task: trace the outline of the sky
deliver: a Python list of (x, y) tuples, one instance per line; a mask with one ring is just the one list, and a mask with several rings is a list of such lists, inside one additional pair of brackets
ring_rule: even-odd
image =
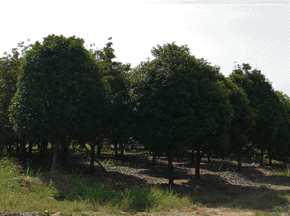
[(1, 17), (0, 52), (0, 58), (5, 51), (9, 52), (22, 41), (29, 43), (41, 42), (43, 38), (51, 34), (68, 36), (74, 36), (84, 39), (88, 49), (90, 44), (95, 43), (95, 48), (102, 49), (111, 37), (117, 60), (124, 63), (131, 63), (132, 67), (137, 66), (142, 61), (147, 61), (148, 56), (152, 60), (151, 49), (156, 46), (174, 42), (178, 45), (188, 45), (191, 54), (198, 58), (204, 58), (214, 66), (220, 66), (220, 72), (226, 76), (230, 74), (234, 68), (235, 64), (249, 63), (253, 69), (258, 68), (272, 84), (273, 88), (290, 96), (290, 18), (289, 1), (274, 0), (270, 1), (250, 0), (139, 0), (85, 0), (79, 1), (57, 0), (44, 1), (34, 0), (11, 0), (1, 2), (0, 13)]

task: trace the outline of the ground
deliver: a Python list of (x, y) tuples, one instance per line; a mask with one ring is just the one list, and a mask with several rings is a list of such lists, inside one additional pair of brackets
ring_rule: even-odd
[[(251, 160), (244, 160), (242, 164), (242, 172), (237, 172), (237, 164), (233, 162), (226, 162), (219, 159), (212, 159), (209, 164), (206, 159), (202, 159), (201, 164), (201, 177), (198, 181), (194, 178), (195, 166), (184, 160), (184, 161), (175, 159), (174, 166), (174, 183), (173, 192), (182, 196), (190, 195), (196, 199), (195, 205), (190, 208), (175, 209), (174, 212), (154, 213), (136, 212), (135, 215), (255, 215), (260, 211), (278, 214), (280, 211), (285, 215), (290, 215), (290, 170), (285, 172), (285, 168), (287, 164), (273, 160), (273, 166), (259, 167), (257, 161)], [(92, 183), (100, 182), (107, 186), (112, 185), (122, 187), (146, 185), (158, 185), (162, 188), (168, 188), (167, 169), (167, 165), (166, 158), (161, 157), (157, 159), (154, 171), (150, 171), (152, 157), (146, 156), (140, 157), (133, 153), (125, 155), (123, 159), (113, 159), (113, 153), (102, 154), (100, 159), (107, 172), (103, 171), (95, 162), (95, 172), (93, 175), (89, 174), (89, 161), (71, 151), (67, 164), (63, 169), (67, 171), (77, 169), (83, 173)], [(57, 186), (61, 191), (65, 186), (60, 183)], [(95, 213), (91, 212), (92, 216)]]

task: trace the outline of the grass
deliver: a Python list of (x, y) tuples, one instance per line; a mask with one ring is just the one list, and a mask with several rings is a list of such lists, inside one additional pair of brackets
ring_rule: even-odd
[[(77, 171), (71, 174), (61, 172), (57, 172), (53, 177), (49, 172), (41, 174), (39, 170), (36, 174), (27, 170), (20, 174), (22, 168), (10, 159), (5, 158), (0, 161), (0, 212), (42, 212), (48, 214), (51, 212), (85, 212), (89, 211), (110, 212), (118, 213), (119, 212), (129, 212), (144, 211), (148, 212), (157, 211), (167, 211), (182, 207), (189, 207), (193, 205), (191, 197), (181, 197), (175, 194), (170, 190), (163, 190), (158, 187), (131, 187), (127, 188), (109, 187), (99, 183), (90, 183), (87, 178)], [(61, 190), (56, 189), (61, 188)]]
[[(176, 210), (180, 212), (189, 211), (201, 211), (196, 215), (202, 215), (207, 211), (208, 207), (218, 208), (226, 205), (228, 209), (234, 212), (243, 211), (248, 211), (255, 212), (256, 215), (281, 215), (285, 212), (290, 212), (290, 190), (277, 190), (261, 189), (241, 190), (240, 186), (234, 187), (216, 182), (208, 182), (206, 185), (202, 184), (203, 180), (197, 181), (190, 183), (200, 187), (196, 192), (183, 191), (182, 194), (190, 194), (190, 196), (181, 195), (180, 191), (166, 189), (156, 186), (144, 186), (137, 182), (137, 185), (133, 184), (118, 184), (122, 180), (119, 176), (110, 178), (107, 176), (92, 176), (84, 174), (86, 172), (75, 170), (71, 172), (65, 171), (58, 171), (52, 176), (50, 172), (45, 172), (40, 168), (27, 165), (25, 170), (10, 159), (5, 158), (0, 161), (0, 212), (8, 211), (15, 212), (40, 212), (49, 215), (53, 212), (62, 212), (64, 216), (69, 211), (71, 216), (74, 211), (78, 215), (86, 215), (86, 212), (97, 212), (101, 215), (107, 213), (117, 215), (125, 213), (131, 215), (140, 212), (167, 212)], [(109, 154), (99, 158), (100, 162), (108, 169), (112, 166), (129, 166), (134, 155), (147, 159), (149, 155), (145, 150), (140, 152), (127, 153), (129, 160), (121, 160), (114, 158)], [(268, 165), (265, 169), (274, 174), (274, 177), (281, 183), (284, 177), (289, 183), (289, 169), (281, 168), (277, 166), (270, 167)], [(234, 163), (230, 160), (226, 160), (222, 163)], [(257, 175), (257, 177), (265, 177), (262, 175)], [(189, 187), (185, 185), (182, 187)]]
[(290, 168), (288, 164), (287, 167), (282, 169), (283, 168), (275, 168), (277, 167), (270, 168), (269, 172), (270, 170), (271, 172), (276, 174), (290, 177)]

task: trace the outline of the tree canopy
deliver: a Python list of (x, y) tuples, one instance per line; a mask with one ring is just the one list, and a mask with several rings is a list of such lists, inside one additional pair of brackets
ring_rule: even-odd
[(233, 82), (237, 84), (239, 87), (243, 88), (248, 97), (250, 101), (250, 106), (254, 111), (255, 118), (254, 125), (249, 137), (255, 147), (261, 149), (261, 158), (260, 165), (263, 166), (263, 155), (264, 151), (270, 147), (272, 143), (277, 131), (277, 127), (279, 120), (279, 100), (272, 87), (272, 86), (262, 73), (258, 69), (251, 70), (251, 66), (248, 64), (243, 64), (242, 66), (238, 65), (238, 69), (235, 69), (230, 76)]
[[(100, 127), (106, 110), (106, 97), (98, 66), (92, 54), (83, 47), (84, 40), (75, 37), (75, 36), (67, 38), (63, 36), (50, 35), (45, 37), (43, 43), (37, 42), (33, 45), (31, 50), (27, 51), (25, 59), (21, 66), (20, 74), (17, 86), (17, 91), (12, 101), (10, 109), (11, 121), (15, 130), (19, 134), (24, 134), (33, 142), (40, 142), (51, 141), (56, 143), (56, 149), (61, 136), (73, 136), (77, 134), (78, 138), (82, 134), (88, 136), (95, 134)], [(55, 168), (55, 162), (52, 167)], [(54, 156), (56, 158), (57, 151)]]
[(183, 146), (189, 146), (199, 151), (206, 142), (216, 142), (219, 140), (222, 144), (227, 138), (227, 134), (231, 117), (231, 108), (226, 90), (220, 80), (219, 69), (211, 66), (203, 59), (197, 59), (191, 55), (187, 46), (178, 46), (174, 43), (170, 44), (165, 44), (152, 49), (152, 55), (156, 58), (151, 61), (144, 62), (137, 67), (134, 73), (138, 73), (140, 78), (139, 87), (135, 92), (138, 97), (137, 107), (140, 124), (139, 139), (148, 145), (155, 146), (160, 151), (166, 152), (169, 164), (169, 183), (173, 185), (172, 162), (171, 157)]

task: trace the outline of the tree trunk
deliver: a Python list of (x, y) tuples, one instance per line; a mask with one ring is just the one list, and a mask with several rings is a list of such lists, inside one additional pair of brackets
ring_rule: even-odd
[(30, 160), (32, 157), (32, 153), (33, 143), (31, 142), (29, 142), (29, 156)]
[(20, 152), (20, 147), (19, 143), (15, 143), (15, 147), (16, 155), (21, 155), (19, 154)]
[(265, 149), (261, 148), (261, 152), (260, 165), (262, 168), (264, 165), (264, 159), (263, 161), (264, 154), (264, 150)]
[(6, 145), (7, 155), (11, 155), (12, 151), (14, 146), (10, 144), (6, 144), (5, 147)]
[(118, 143), (115, 143), (114, 146), (115, 153), (115, 157), (119, 156), (118, 155), (118, 150), (117, 146), (118, 148)]
[(193, 149), (191, 152), (191, 164), (194, 165), (195, 161), (195, 154), (194, 156), (195, 153)]
[(121, 143), (119, 144), (121, 153), (121, 157), (123, 160), (124, 152), (124, 143)]
[(43, 142), (45, 143), (41, 143), (40, 146), (40, 157), (42, 158), (46, 158), (47, 156), (47, 148), (48, 142)]
[(238, 172), (242, 171), (241, 170), (241, 164), (243, 151), (241, 149), (238, 153)]
[(168, 171), (169, 181), (169, 185), (171, 188), (174, 184), (173, 169), (172, 158), (172, 154), (170, 153), (167, 154), (168, 160)]
[(52, 164), (51, 171), (52, 174), (55, 174), (56, 170), (57, 163), (58, 149), (60, 144), (61, 138), (59, 133), (57, 136), (56, 134), (56, 137), (54, 145), (54, 151)]
[(211, 155), (209, 152), (207, 155), (208, 163), (211, 163), (211, 157), (210, 159)]
[(269, 165), (272, 166), (273, 152), (272, 150), (268, 150), (269, 160)]
[(97, 157), (100, 157), (102, 148), (103, 146), (102, 142), (100, 141), (97, 146)]
[(197, 149), (196, 162), (195, 177), (195, 179), (200, 179), (200, 148)]
[(20, 146), (21, 152), (22, 153), (21, 158), (24, 160), (26, 156), (26, 149), (25, 144), (26, 146), (25, 142), (26, 144), (25, 140), (21, 140), (20, 142)]
[[(106, 172), (106, 170), (99, 161), (95, 158), (94, 158), (97, 163), (98, 163), (102, 170)], [(88, 153), (90, 153), (90, 152), (86, 146), (84, 145), (85, 148)]]
[(151, 170), (152, 171), (154, 171), (156, 158), (156, 153), (154, 149), (152, 153), (153, 153), (152, 163)]
[(68, 149), (70, 144), (69, 143), (71, 142), (67, 143), (66, 143), (63, 148), (63, 166), (65, 167), (67, 163), (67, 155)]
[(232, 160), (233, 158), (233, 160), (237, 160), (237, 155), (234, 151), (233, 156)]
[(51, 142), (51, 148), (52, 152), (54, 152), (54, 148), (55, 144), (54, 142)]
[(94, 168), (95, 154), (96, 139), (97, 138), (94, 138), (92, 144), (91, 143), (91, 148), (90, 163), (90, 174), (93, 174), (94, 172)]

